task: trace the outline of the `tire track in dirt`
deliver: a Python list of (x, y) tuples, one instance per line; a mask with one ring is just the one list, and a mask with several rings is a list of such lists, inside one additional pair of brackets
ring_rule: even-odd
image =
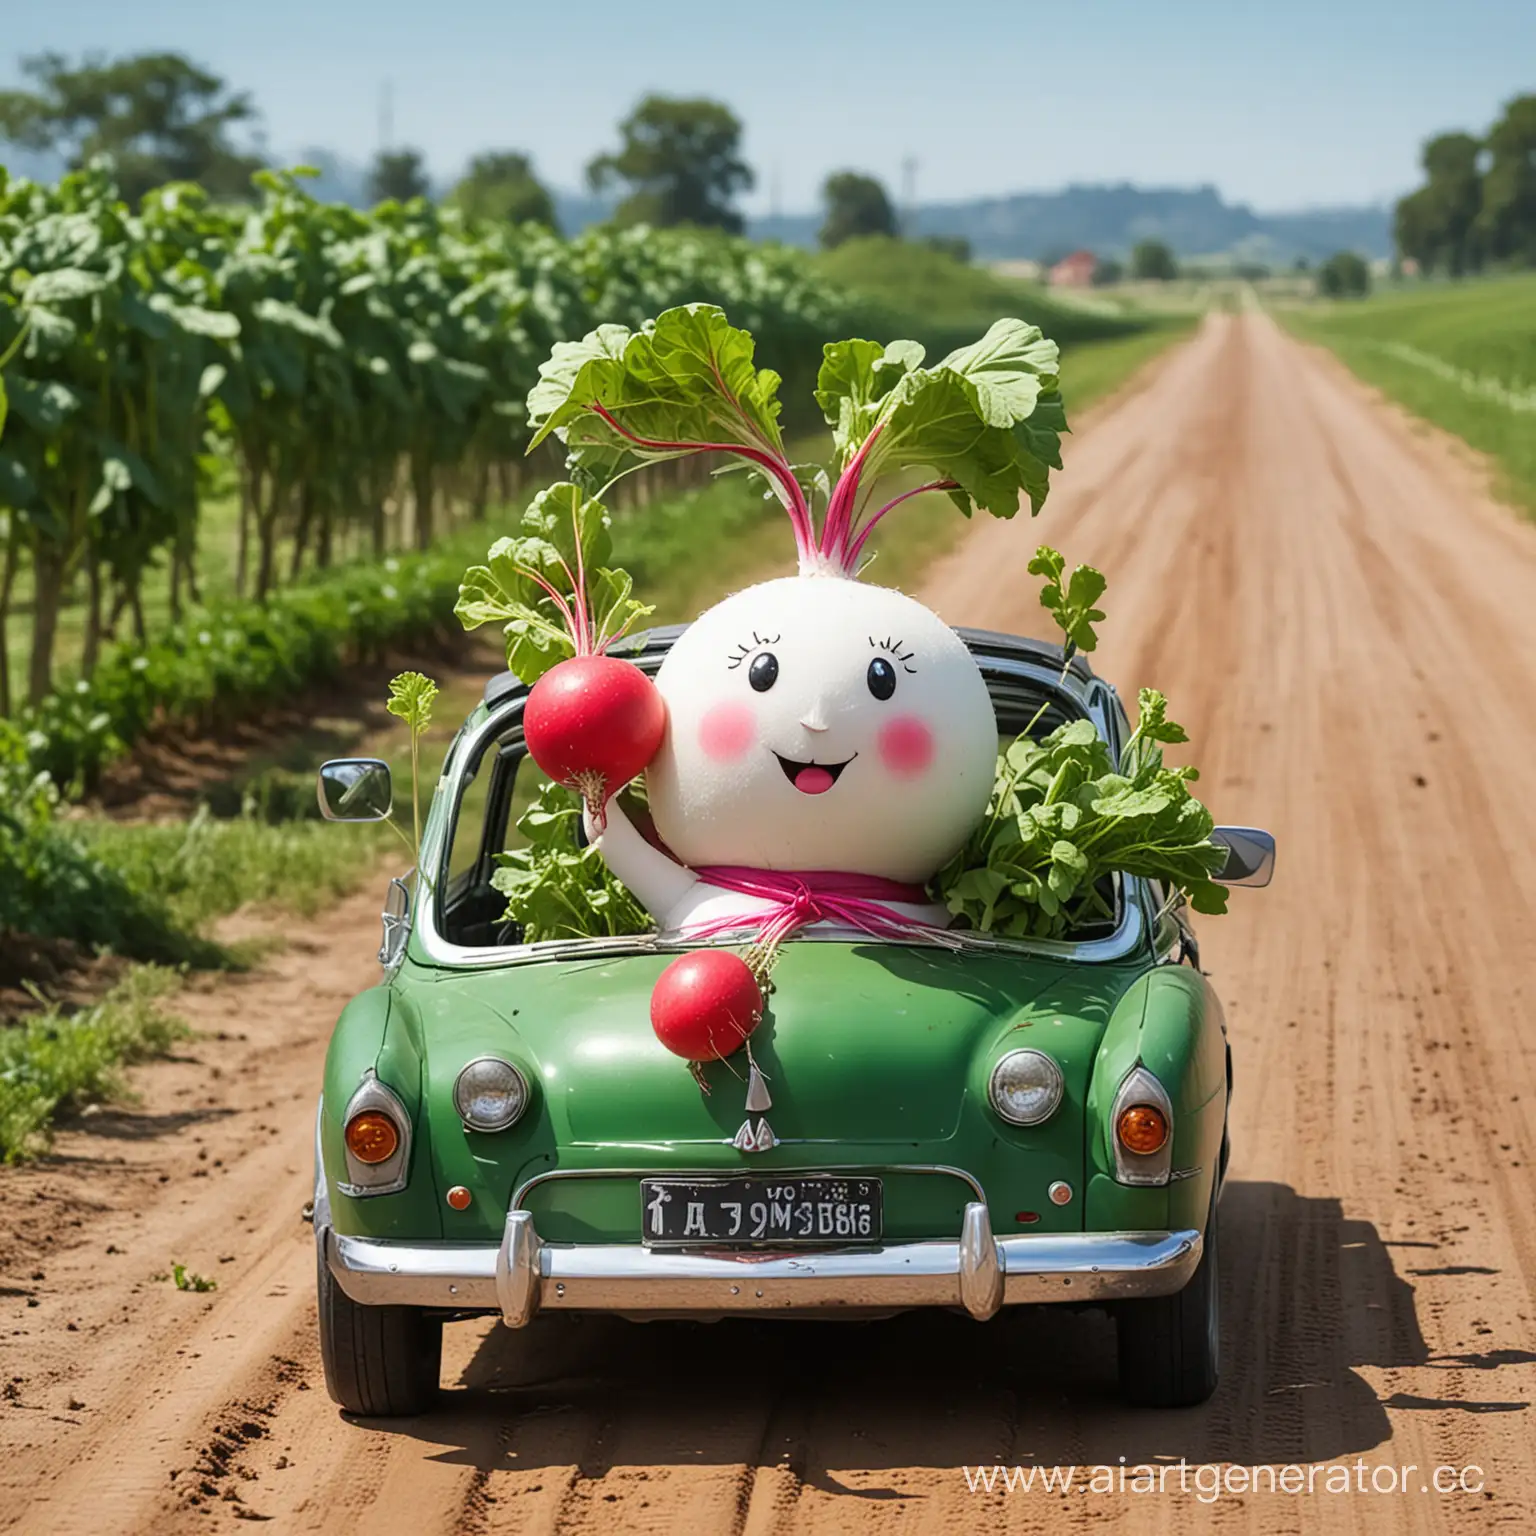
[[(1194, 737), (1206, 796), (1222, 820), (1271, 825), (1283, 841), (1276, 886), (1235, 896), (1231, 917), (1202, 926), (1204, 957), (1228, 1003), (1237, 1073), (1232, 1176), (1221, 1213), (1225, 1374), (1212, 1405), (1181, 1414), (1136, 1415), (1117, 1404), (1112, 1331), (1095, 1313), (1008, 1316), (982, 1331), (965, 1319), (910, 1317), (872, 1326), (631, 1325), (599, 1319), (564, 1340), (470, 1323), (448, 1329), (441, 1411), (389, 1425), (345, 1421), (324, 1396), (313, 1334), (312, 1242), (296, 1211), (307, 1194), (310, 1120), (325, 1037), (342, 1000), (372, 979), (378, 893), (364, 892), (261, 972), (191, 993), (194, 1022), (245, 1036), (185, 1061), (143, 1071), (144, 1109), (67, 1132), (52, 1163), (3, 1175), (0, 1192), (18, 1233), (1, 1252), (0, 1341), (19, 1394), (0, 1410), (0, 1530), (217, 1530), (254, 1515), (285, 1531), (349, 1530), (374, 1520), (429, 1536), (437, 1532), (1004, 1530), (1441, 1531), (1530, 1528), (1536, 1352), (1536, 1215), (1529, 1196), (1536, 1143), (1535, 872), (1520, 854), (1536, 846), (1536, 533), (1489, 503), (1465, 458), (1384, 408), (1332, 361), (1247, 315), (1213, 320), (1143, 388), (1094, 413), (1038, 525), (979, 524), (928, 579), (923, 595), (951, 620), (1040, 632), (1028, 555), (1044, 539), (1111, 577), (1099, 669), (1126, 690), (1156, 681)], [(969, 1494), (961, 1465), (1116, 1466), (1152, 1460), (1481, 1465), (1488, 1485), (1478, 1494), (1226, 1495)], [(174, 1256), (217, 1274), (219, 1291), (179, 1295), (147, 1278)], [(214, 1171), (196, 1156), (235, 1142), (246, 1150)]]

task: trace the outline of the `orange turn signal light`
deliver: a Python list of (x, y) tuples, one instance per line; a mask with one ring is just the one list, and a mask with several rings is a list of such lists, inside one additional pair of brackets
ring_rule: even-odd
[(1123, 1110), (1118, 1118), (1116, 1128), (1119, 1141), (1128, 1151), (1140, 1155), (1150, 1155), (1162, 1149), (1168, 1139), (1169, 1129), (1167, 1118), (1158, 1107), (1148, 1104), (1134, 1104)]
[(370, 1110), (359, 1113), (350, 1120), (345, 1129), (346, 1145), (353, 1156), (363, 1163), (372, 1165), (387, 1161), (397, 1150), (399, 1143), (399, 1133), (392, 1120), (382, 1113)]

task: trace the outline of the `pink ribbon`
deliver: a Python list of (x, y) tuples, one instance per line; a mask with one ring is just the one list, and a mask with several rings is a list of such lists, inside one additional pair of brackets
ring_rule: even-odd
[[(797, 872), (771, 871), (738, 866), (708, 866), (695, 870), (703, 883), (766, 902), (774, 906), (757, 934), (757, 942), (770, 950), (803, 926), (822, 921), (836, 921), (888, 942), (917, 939), (955, 944), (954, 937), (943, 929), (894, 911), (882, 903), (930, 904), (924, 888), (872, 876), (821, 871)], [(685, 926), (682, 931), (692, 938), (714, 937), (749, 925), (741, 916), (710, 919)]]

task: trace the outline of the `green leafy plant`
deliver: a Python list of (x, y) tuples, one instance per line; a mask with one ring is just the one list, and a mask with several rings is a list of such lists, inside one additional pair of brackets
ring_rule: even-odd
[(491, 884), (508, 898), (505, 919), (522, 925), (524, 942), (563, 938), (641, 934), (653, 931), (654, 923), (636, 899), (608, 868), (596, 847), (580, 845), (581, 801), (574, 792), (546, 782), (516, 824), (527, 844), (499, 855)]
[[(1046, 706), (999, 757), (996, 780), (983, 821), (930, 887), (936, 898), (972, 929), (1009, 936), (1059, 939), (1114, 917), (1113, 875), (1124, 874), (1156, 880), (1187, 898), (1197, 912), (1218, 915), (1226, 910), (1226, 890), (1210, 878), (1226, 863), (1227, 851), (1211, 841), (1213, 818), (1188, 787), (1199, 775), (1193, 767), (1166, 767), (1162, 747), (1189, 739), (1181, 726), (1169, 719), (1163, 694), (1143, 688), (1138, 697), (1138, 723), (1117, 764), (1091, 721), (1064, 723), (1038, 742), (1031, 735)], [(1106, 616), (1094, 606), (1105, 590), (1105, 577), (1092, 567), (1078, 566), (1067, 579), (1061, 553), (1042, 545), (1028, 568), (1047, 578), (1040, 601), (1061, 627), (1068, 665), (1075, 649), (1092, 650), (1097, 643), (1093, 625)]]
[(486, 564), (469, 567), (463, 577), (455, 613), (468, 631), (490, 622), (502, 625), (508, 667), (528, 686), (559, 662), (572, 656), (599, 654), (654, 609), (634, 599), (632, 578), (623, 570), (612, 568), (611, 520), (603, 505), (572, 482), (559, 482), (535, 496), (521, 518), (521, 536), (500, 538), (490, 547)]
[(386, 707), (389, 713), (403, 720), (409, 730), (412, 780), (413, 852), (419, 857), (421, 826), (419, 782), (419, 759), (420, 743), (431, 722), (433, 703), (440, 689), (435, 682), (419, 672), (406, 671), (391, 679)]
[(1077, 651), (1091, 652), (1096, 649), (1097, 637), (1094, 625), (1105, 618), (1105, 614), (1094, 606), (1107, 588), (1106, 578), (1095, 567), (1080, 565), (1066, 578), (1064, 556), (1050, 546), (1042, 545), (1028, 564), (1028, 572), (1048, 577), (1040, 593), (1040, 603), (1051, 615), (1064, 636), (1064, 661), (1069, 662)]
[(217, 1289), (217, 1281), (188, 1270), (186, 1266), (178, 1262), (173, 1262), (170, 1277), (178, 1290), (196, 1292), (210, 1292)]
[[(840, 470), (818, 527), (812, 499), (826, 479), (788, 461), (780, 430), (779, 373), (755, 366), (755, 339), (714, 305), (694, 303), (667, 310), (637, 331), (609, 324), (555, 348), (527, 402), (534, 447), (554, 432), (565, 442), (571, 473), (594, 490), (647, 463), (707, 453), (730, 453), (763, 477), (790, 517), (802, 571), (855, 572), (872, 529), (895, 507), (921, 492), (944, 492), (966, 516), (977, 507), (1012, 518), (1025, 495), (1036, 512), (1047, 495), (1050, 468), (1060, 468), (1059, 437), (1067, 428), (1057, 380), (1058, 348), (1035, 327), (1019, 319), (997, 320), (981, 339), (925, 366), (925, 349), (915, 341), (844, 340), (826, 345), (814, 395), (832, 432)], [(874, 489), (883, 476), (922, 465), (937, 476), (878, 505)]]

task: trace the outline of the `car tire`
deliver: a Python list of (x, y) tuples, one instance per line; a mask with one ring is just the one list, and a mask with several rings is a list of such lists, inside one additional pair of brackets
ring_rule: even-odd
[(1121, 1302), (1116, 1309), (1119, 1381), (1123, 1398), (1134, 1406), (1157, 1408), (1190, 1407), (1206, 1402), (1216, 1389), (1219, 1373), (1219, 1307), (1216, 1208), (1214, 1202), (1207, 1222), (1202, 1256), (1185, 1287), (1172, 1295)]
[(443, 1322), (414, 1307), (361, 1305), (349, 1298), (337, 1283), (325, 1259), (322, 1234), (317, 1249), (317, 1285), (320, 1343), (326, 1386), (330, 1396), (345, 1412), (368, 1417), (399, 1417), (421, 1413), (430, 1406), (439, 1388)]

